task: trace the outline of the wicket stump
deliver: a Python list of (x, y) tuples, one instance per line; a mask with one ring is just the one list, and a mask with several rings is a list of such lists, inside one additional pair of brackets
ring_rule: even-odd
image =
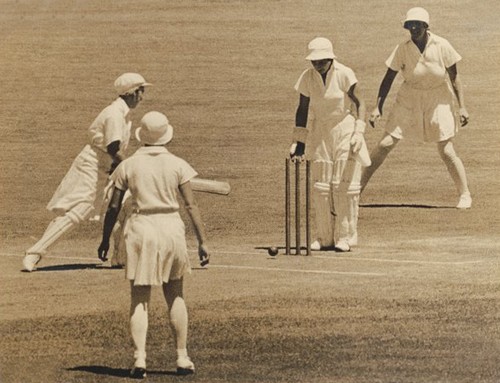
[[(287, 158), (285, 164), (285, 254), (290, 256), (291, 252), (291, 179), (290, 164), (293, 163), (295, 172), (295, 180), (294, 184), (295, 190), (295, 255), (301, 255), (301, 187), (301, 161), (293, 161), (289, 158)], [(310, 161), (306, 159), (305, 164), (305, 211), (306, 241), (306, 255), (311, 255), (311, 240), (310, 217)]]

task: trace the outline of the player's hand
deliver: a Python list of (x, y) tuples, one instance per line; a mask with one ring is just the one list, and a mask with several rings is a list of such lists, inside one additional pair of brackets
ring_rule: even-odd
[(363, 134), (360, 132), (354, 132), (350, 140), (350, 144), (352, 152), (355, 154), (361, 149), (363, 141)]
[(460, 108), (459, 112), (460, 118), (460, 122), (462, 127), (467, 125), (469, 121), (469, 115), (466, 109), (464, 108)]
[(102, 261), (104, 262), (108, 260), (107, 256), (109, 249), (109, 242), (103, 241), (102, 241), (98, 249), (98, 258)]
[(382, 115), (382, 113), (379, 109), (378, 107), (375, 107), (372, 112), (369, 118), (369, 122), (373, 129), (375, 127), (375, 123), (379, 120)]
[(209, 263), (210, 255), (208, 250), (206, 246), (204, 245), (200, 245), (198, 249), (199, 261), (200, 259), (200, 265), (203, 267), (207, 266)]
[(305, 158), (305, 144), (302, 142), (295, 142), (291, 145), (290, 150), (290, 156), (293, 162), (297, 161), (302, 162)]

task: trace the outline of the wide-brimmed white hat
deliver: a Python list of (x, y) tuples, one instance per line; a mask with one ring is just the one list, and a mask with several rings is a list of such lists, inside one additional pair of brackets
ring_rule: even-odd
[(327, 59), (332, 59), (336, 57), (333, 51), (333, 47), (331, 41), (326, 38), (322, 37), (317, 37), (309, 42), (308, 47), (308, 54), (305, 60), (311, 60), (311, 61)]
[(408, 10), (404, 22), (405, 23), (409, 21), (418, 21), (425, 22), (429, 27), (430, 23), (429, 22), (430, 18), (429, 13), (423, 8), (419, 7), (415, 7)]
[(152, 111), (145, 114), (142, 118), (140, 123), (140, 127), (136, 129), (135, 136), (137, 140), (144, 144), (151, 145), (164, 145), (171, 141), (173, 137), (173, 126), (169, 124), (168, 118), (163, 113)]
[(143, 76), (137, 73), (124, 73), (117, 78), (114, 83), (114, 87), (118, 95), (122, 95), (131, 94), (135, 92), (140, 86), (144, 87), (153, 85), (147, 82), (146, 81)]

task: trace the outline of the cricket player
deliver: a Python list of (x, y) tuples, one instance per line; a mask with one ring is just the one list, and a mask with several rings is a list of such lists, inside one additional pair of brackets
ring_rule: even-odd
[[(365, 103), (359, 96), (359, 85), (353, 70), (337, 61), (332, 44), (327, 38), (319, 37), (312, 40), (308, 45), (308, 54), (306, 58), (313, 66), (302, 73), (295, 86), (296, 91), (300, 94), (299, 103), (296, 113), (293, 134), (293, 141), (290, 152), (293, 161), (302, 160), (304, 156), (312, 161), (313, 192), (311, 197), (315, 213), (317, 235), (311, 246), (312, 251), (335, 246), (336, 251), (347, 252), (358, 243), (357, 228), (361, 167), (369, 164), (370, 160), (364, 139), (365, 124)], [(312, 111), (311, 128), (307, 127), (309, 112)]]
[(136, 205), (136, 210), (126, 220), (124, 236), (127, 259), (126, 264), (126, 277), (131, 283), (130, 329), (135, 349), (135, 363), (131, 373), (132, 378), (144, 378), (146, 374), (146, 341), (148, 325), (148, 310), (151, 293), (151, 286), (162, 286), (168, 309), (172, 328), (174, 332), (177, 352), (177, 373), (186, 374), (194, 372), (194, 365), (188, 356), (187, 347), (188, 316), (183, 294), (183, 277), (191, 271), (187, 250), (185, 235), (185, 226), (179, 213), (178, 191), (183, 198), (187, 211), (191, 218), (199, 245), (198, 253), (202, 265), (208, 263), (209, 253), (206, 243), (204, 227), (199, 210), (195, 201), (190, 181), (198, 174), (187, 162), (169, 152), (165, 146), (173, 138), (173, 128), (164, 114), (157, 112), (147, 112), (142, 119), (140, 128), (136, 129), (136, 137), (144, 145), (131, 156), (120, 164), (111, 176), (115, 186), (108, 209), (105, 216), (102, 241), (98, 249), (98, 257), (105, 262), (108, 253), (110, 236), (120, 210), (125, 191), (129, 190)]
[(151, 85), (138, 73), (124, 73), (115, 80), (114, 86), (118, 97), (98, 115), (88, 130), (88, 143), (75, 159), (47, 206), (48, 210), (58, 215), (48, 226), (40, 240), (26, 251), (23, 261), (23, 269), (29, 272), (33, 271), (47, 249), (63, 235), (75, 226), (91, 217), (94, 211), (99, 213), (104, 195), (104, 188), (108, 180), (109, 175), (123, 159), (129, 142), (131, 125), (129, 118), (130, 110), (136, 108), (142, 100), (146, 87)]
[(425, 9), (417, 7), (408, 10), (403, 26), (410, 32), (410, 38), (397, 46), (386, 62), (388, 69), (380, 85), (376, 106), (369, 119), (372, 127), (382, 114), (383, 106), (396, 75), (400, 72), (405, 80), (399, 89), (395, 103), (386, 123), (383, 136), (371, 154), (372, 165), (364, 169), (361, 181), (362, 191), (374, 173), (392, 150), (403, 137), (407, 136), (428, 142), (436, 142), (439, 154), (452, 178), (458, 191), (459, 201), (456, 207), (460, 209), (471, 208), (472, 200), (463, 163), (456, 153), (453, 144), (453, 138), (458, 130), (459, 125), (464, 126), (469, 122), (469, 116), (465, 107), (462, 85), (457, 69), (457, 64), (462, 58), (447, 40), (429, 31), (429, 14)]

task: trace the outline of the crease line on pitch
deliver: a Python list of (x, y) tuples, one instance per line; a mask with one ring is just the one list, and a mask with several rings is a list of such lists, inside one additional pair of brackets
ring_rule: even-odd
[(360, 272), (344, 272), (340, 271), (318, 270), (290, 269), (284, 268), (271, 268), (251, 266), (225, 265), (216, 265), (210, 264), (209, 268), (217, 268), (240, 269), (251, 270), (268, 271), (291, 272), (299, 273), (322, 274), (329, 275), (333, 274), (340, 275), (348, 275), (371, 276), (385, 276), (386, 274), (382, 273)]

